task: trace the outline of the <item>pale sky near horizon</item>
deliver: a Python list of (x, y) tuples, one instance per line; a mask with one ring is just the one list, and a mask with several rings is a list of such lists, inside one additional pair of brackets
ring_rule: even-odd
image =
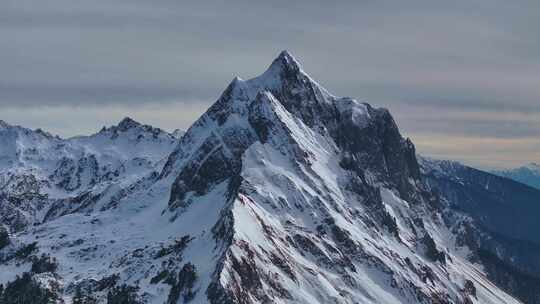
[(220, 94), (235, 75), (245, 79), (261, 74), (282, 49), (287, 49), (302, 63), (304, 70), (335, 95), (351, 97), (390, 109), (405, 136), (411, 137), (419, 153), (437, 158), (452, 159), (483, 168), (513, 167), (530, 162), (540, 162), (540, 38), (536, 29), (540, 28), (540, 0), (459, 0), (453, 1), (413, 0), (409, 1), (369, 0), (332, 2), (328, 1), (258, 1), (100, 0), (5, 0), (0, 2), (0, 119), (12, 124), (43, 129), (62, 136), (93, 133), (105, 125), (115, 124), (125, 116), (169, 130), (188, 127)]

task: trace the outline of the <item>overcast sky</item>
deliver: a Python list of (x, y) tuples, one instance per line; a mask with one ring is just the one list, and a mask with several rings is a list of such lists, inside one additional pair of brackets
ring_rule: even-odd
[(270, 1), (95, 0), (1, 0), (0, 8), (0, 118), (10, 123), (43, 129), (65, 136), (94, 132), (104, 125), (115, 124), (124, 116), (167, 129), (186, 128), (215, 100), (235, 75), (245, 79), (262, 73), (281, 49), (287, 49), (303, 64), (303, 69), (335, 95), (348, 96), (390, 109), (404, 134), (412, 138), (420, 153), (439, 158), (456, 159), (479, 167), (507, 167), (540, 160), (540, 13), (540, 0), (438, 0)]

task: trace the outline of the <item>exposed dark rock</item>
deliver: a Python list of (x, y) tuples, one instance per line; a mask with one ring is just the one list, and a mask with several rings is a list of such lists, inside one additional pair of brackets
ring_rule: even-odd
[(174, 241), (174, 243), (166, 247), (163, 247), (156, 253), (155, 258), (160, 258), (171, 254), (174, 253), (177, 255), (181, 255), (183, 251), (188, 245), (189, 243), (192, 239), (189, 235), (186, 235), (179, 239)]
[(10, 244), (10, 239), (8, 231), (4, 226), (0, 224), (0, 250)]
[(58, 200), (53, 203), (45, 215), (43, 221), (49, 221), (59, 217), (65, 215), (78, 212), (88, 211), (92, 210), (94, 205), (102, 196), (101, 194), (95, 194), (90, 191), (86, 191), (76, 196), (70, 197), (63, 199)]
[(527, 274), (518, 270), (512, 265), (502, 260), (495, 255), (488, 251), (480, 250), (478, 253), (483, 266), (488, 274), (488, 278), (508, 292), (514, 295), (525, 303), (540, 303), (540, 277)]
[(101, 291), (109, 289), (116, 285), (120, 278), (118, 274), (113, 274), (113, 275), (105, 277), (104, 277), (97, 282), (96, 287), (96, 291)]
[[(186, 263), (179, 272), (177, 277), (171, 288), (167, 301), (167, 304), (188, 303), (194, 298), (197, 291), (194, 288), (198, 277), (195, 266), (190, 263)], [(178, 301), (181, 300), (181, 302)]]
[(32, 262), (31, 271), (33, 273), (37, 273), (37, 274), (46, 272), (50, 272), (52, 273), (57, 271), (58, 265), (56, 258), (50, 256), (45, 254), (43, 254), (38, 258), (37, 258)]
[(17, 250), (15, 253), (15, 257), (19, 259), (24, 259), (28, 257), (37, 250), (37, 242), (35, 242), (25, 245)]
[(476, 288), (474, 284), (471, 280), (466, 280), (463, 288), (463, 292), (467, 295), (469, 295), (475, 298), (476, 298)]
[(414, 146), (410, 140), (406, 140), (401, 137), (397, 125), (388, 111), (384, 109), (374, 109), (365, 103), (366, 108), (373, 119), (369, 122), (367, 126), (357, 124), (351, 119), (343, 119), (339, 121), (339, 126), (336, 140), (343, 150), (349, 153), (347, 157), (342, 161), (342, 167), (354, 170), (359, 175), (363, 175), (364, 170), (369, 170), (377, 174), (381, 180), (391, 181), (393, 186), (397, 188), (404, 199), (408, 199), (413, 190), (409, 182), (409, 178), (413, 180), (420, 180), (420, 172), (416, 157)]
[(0, 303), (5, 304), (47, 304), (54, 303), (59, 298), (54, 292), (39, 285), (39, 283), (33, 279), (31, 273), (23, 273), (23, 276), (17, 276), (15, 280), (7, 283), (0, 298)]
[(166, 269), (159, 271), (154, 277), (151, 278), (150, 283), (151, 284), (155, 284), (159, 283), (168, 278), (171, 276), (171, 273)]
[(286, 260), (276, 253), (271, 253), (270, 256), (270, 260), (272, 264), (276, 266), (284, 273), (290, 278), (294, 281), (296, 281), (296, 277), (293, 269), (287, 260)]
[(447, 263), (446, 262), (446, 254), (442, 251), (438, 250), (435, 242), (431, 236), (427, 233), (426, 233), (422, 239), (422, 243), (426, 248), (426, 249), (425, 253), (428, 258), (433, 261), (437, 261), (443, 264)]
[(189, 201), (185, 199), (188, 192), (193, 192), (199, 196), (207, 192), (210, 186), (215, 185), (229, 178), (238, 174), (241, 167), (239, 158), (235, 158), (228, 155), (225, 148), (218, 141), (220, 140), (216, 137), (210, 137), (198, 151), (198, 156), (185, 166), (176, 179), (172, 187), (169, 205), (171, 209), (184, 208), (189, 205)]
[(142, 125), (129, 117), (125, 117), (125, 118), (121, 120), (117, 127), (118, 130), (124, 132), (132, 128), (140, 127)]
[(89, 291), (83, 291), (83, 290), (80, 286), (76, 286), (75, 292), (72, 301), (73, 304), (96, 304), (98, 303), (97, 299), (93, 296), (91, 295)]
[(107, 297), (107, 304), (142, 304), (137, 294), (138, 288), (133, 286), (125, 285), (126, 284), (116, 287), (114, 287), (108, 292)]

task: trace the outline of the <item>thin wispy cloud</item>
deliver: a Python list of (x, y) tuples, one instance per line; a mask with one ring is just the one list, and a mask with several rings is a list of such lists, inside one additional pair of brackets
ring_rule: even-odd
[[(265, 3), (249, 1), (181, 1), (101, 0), (93, 1), (69, 0), (9, 0), (0, 2), (0, 67), (0, 93), (1, 119), (51, 130), (64, 136), (92, 132), (102, 124), (112, 124), (130, 113), (143, 122), (170, 129), (187, 127), (216, 98), (235, 75), (248, 78), (261, 73), (281, 49), (289, 49), (296, 55), (310, 74), (336, 95), (349, 96), (390, 109), (406, 135), (414, 138), (421, 153), (459, 159), (474, 165), (506, 166), (508, 159), (498, 146), (510, 139), (520, 139), (520, 145), (504, 145), (504, 149), (514, 156), (512, 163), (540, 161), (534, 142), (540, 125), (540, 42), (534, 29), (540, 27), (540, 2), (531, 0), (505, 1), (499, 0), (413, 1), (342, 1), (338, 3), (323, 1), (276, 1)], [(448, 152), (447, 142), (472, 142), (483, 137), (491, 140), (470, 150), (466, 144)]]

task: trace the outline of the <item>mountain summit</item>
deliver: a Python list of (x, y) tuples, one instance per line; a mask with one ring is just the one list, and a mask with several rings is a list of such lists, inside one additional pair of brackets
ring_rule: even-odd
[(122, 119), (118, 125), (118, 127), (120, 130), (124, 130), (124, 131), (128, 129), (141, 126), (141, 124), (134, 120), (129, 117), (124, 117), (126, 118)]
[[(3, 295), (14, 296), (12, 284), (29, 284), (39, 290), (46, 290), (54, 301), (92, 301), (100, 303), (307, 303), (520, 303), (488, 280), (483, 270), (469, 260), (466, 246), (456, 241), (455, 218), (448, 216), (447, 201), (430, 188), (424, 181), (412, 142), (402, 137), (390, 111), (351, 99), (334, 96), (307, 75), (293, 56), (284, 50), (263, 74), (250, 80), (234, 79), (219, 98), (178, 140), (163, 166), (155, 164), (153, 171), (133, 175), (129, 181), (105, 183), (76, 193), (64, 192), (39, 210), (35, 226), (24, 226), (19, 234), (8, 234), (8, 244), (2, 250), (1, 271), (9, 270), (11, 275), (3, 277), (4, 282), (11, 281)], [(17, 196), (31, 205), (40, 202), (39, 196)], [(468, 219), (467, 214), (451, 211), (461, 219)]]

